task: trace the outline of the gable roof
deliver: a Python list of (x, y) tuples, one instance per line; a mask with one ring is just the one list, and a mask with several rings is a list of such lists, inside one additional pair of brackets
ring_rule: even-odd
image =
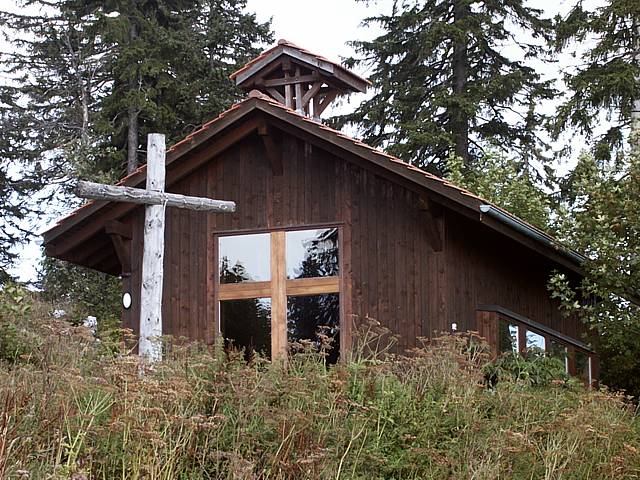
[[(545, 232), (527, 223), (503, 209), (460, 187), (334, 129), (290, 109), (258, 91), (252, 91), (246, 99), (236, 104), (167, 150), (167, 186), (175, 182), (176, 178), (170, 179), (171, 168), (184, 170), (183, 176), (212, 157), (208, 156), (197, 163), (188, 159), (181, 163), (183, 157), (205, 144), (227, 128), (239, 123), (253, 112), (262, 112), (279, 127), (293, 129), (299, 135), (304, 135), (308, 140), (321, 142), (321, 147), (340, 155), (348, 154), (393, 173), (409, 187), (426, 193), (437, 202), (457, 211), (533, 249), (578, 273), (582, 273), (580, 265), (584, 257), (566, 248)], [(61, 220), (54, 226), (43, 233), (45, 250), (48, 255), (64, 258), (65, 236), (84, 226), (103, 211), (113, 208), (114, 202), (90, 201)], [(146, 164), (124, 178), (117, 184), (135, 187), (143, 185), (146, 179)], [(122, 216), (137, 206), (131, 204), (120, 204)], [(257, 124), (246, 128), (248, 134), (257, 128)], [(93, 228), (99, 232), (99, 224)]]
[(326, 77), (334, 78), (344, 90), (363, 92), (371, 85), (370, 81), (355, 74), (343, 67), (340, 63), (332, 61), (322, 56), (307, 50), (281, 38), (274, 47), (266, 50), (235, 72), (230, 75), (231, 79), (235, 81), (238, 86), (242, 87), (244, 83), (248, 82), (274, 62), (284, 56), (288, 56), (310, 68), (315, 69)]

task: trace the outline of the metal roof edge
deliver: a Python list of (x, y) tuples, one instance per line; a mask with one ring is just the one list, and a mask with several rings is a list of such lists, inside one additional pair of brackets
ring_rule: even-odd
[(493, 205), (485, 203), (479, 206), (480, 212), (488, 215), (507, 225), (528, 237), (546, 246), (554, 249), (580, 267), (587, 259), (585, 256), (574, 251), (561, 244), (558, 240), (546, 233), (533, 227), (512, 214), (507, 214)]

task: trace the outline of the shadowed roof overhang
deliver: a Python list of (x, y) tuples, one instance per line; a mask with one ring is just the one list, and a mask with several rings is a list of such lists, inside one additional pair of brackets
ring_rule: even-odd
[[(578, 274), (583, 274), (579, 255), (566, 249), (548, 235), (496, 206), (490, 207), (501, 215), (489, 215), (482, 211), (481, 206), (491, 204), (472, 193), (348, 136), (298, 113), (257, 92), (252, 92), (248, 97), (167, 150), (167, 188), (199, 167), (210, 161), (229, 147), (256, 131), (267, 122), (271, 125), (341, 157), (391, 178), (397, 183), (467, 217), (505, 235)], [(99, 245), (111, 248), (105, 229), (107, 222), (123, 218), (137, 206), (132, 204), (98, 201), (92, 201), (79, 208), (43, 234), (45, 254), (117, 275), (117, 264), (96, 264), (86, 252), (100, 249)], [(146, 167), (144, 165), (120, 181), (120, 185), (143, 187), (146, 180)], [(547, 240), (541, 242), (541, 235)]]

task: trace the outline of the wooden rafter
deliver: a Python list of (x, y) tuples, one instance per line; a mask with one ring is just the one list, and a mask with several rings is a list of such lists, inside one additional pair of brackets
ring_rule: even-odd
[(132, 234), (130, 225), (118, 221), (112, 220), (105, 225), (105, 231), (110, 237), (114, 247), (117, 256), (121, 266), (121, 272), (123, 276), (131, 274), (131, 242)]
[(105, 224), (105, 232), (110, 235), (116, 235), (122, 237), (123, 239), (130, 240), (132, 237), (132, 230), (130, 225), (116, 220), (112, 220)]
[(267, 154), (267, 156), (271, 165), (272, 173), (275, 175), (282, 175), (283, 169), (282, 152), (279, 143), (275, 141), (273, 129), (268, 127), (266, 123), (258, 127), (258, 133), (261, 138)]
[(267, 91), (270, 95), (281, 103), (284, 104), (286, 103), (286, 100), (284, 96), (275, 88), (267, 88)]
[(443, 248), (443, 239), (444, 235), (443, 231), (444, 227), (442, 208), (440, 205), (432, 201), (425, 195), (420, 195), (419, 208), (423, 213), (423, 217), (427, 236), (432, 247), (435, 252), (440, 252)]
[(314, 103), (314, 114), (317, 118), (322, 114), (329, 104), (335, 99), (338, 94), (334, 89), (333, 91), (329, 91), (325, 94), (323, 98), (316, 103)]
[(323, 82), (319, 81), (314, 83), (311, 87), (304, 95), (302, 99), (302, 101), (303, 107), (307, 107), (307, 106), (312, 98), (314, 98), (322, 86), (322, 83)]

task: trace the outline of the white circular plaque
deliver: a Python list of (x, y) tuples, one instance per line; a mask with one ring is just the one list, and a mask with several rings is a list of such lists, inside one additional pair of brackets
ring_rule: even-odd
[(128, 309), (131, 307), (132, 301), (131, 293), (127, 292), (123, 294), (122, 299), (123, 308)]

